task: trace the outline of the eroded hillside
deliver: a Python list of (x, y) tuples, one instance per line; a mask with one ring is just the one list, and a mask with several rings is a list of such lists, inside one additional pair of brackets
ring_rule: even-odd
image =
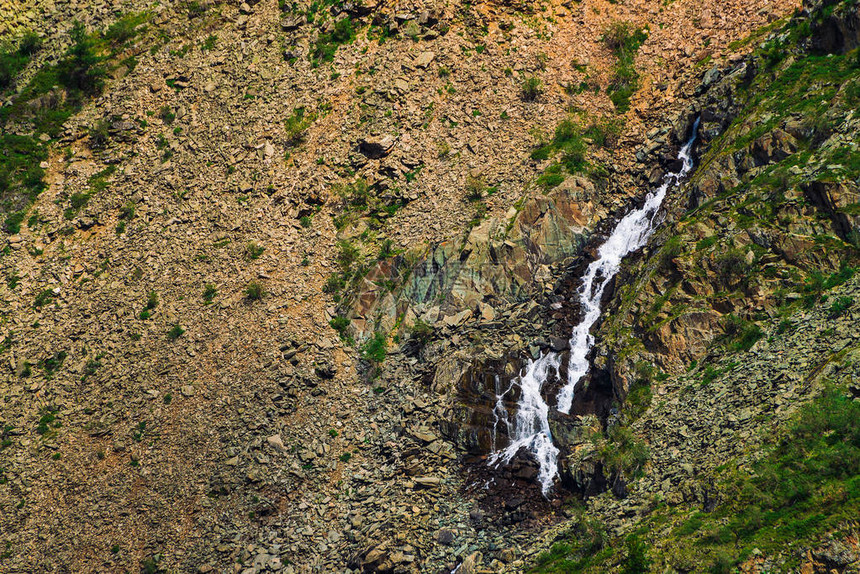
[[(528, 460), (499, 472), (501, 486), (488, 497), (480, 426), (489, 395), (463, 390), (464, 373), (516, 372), (523, 356), (560, 343), (576, 313), (567, 303), (583, 254), (629, 202), (659, 180), (696, 113), (705, 112), (702, 166), (671, 207), (668, 226), (646, 253), (632, 262), (601, 327), (608, 384), (586, 396), (567, 440), (587, 462), (613, 451), (583, 433), (610, 431), (602, 409), (629, 393), (642, 363), (673, 376), (652, 392), (668, 399), (621, 425), (652, 446), (643, 480), (626, 485), (642, 464), (606, 459), (606, 479), (624, 485), (588, 502), (594, 521), (621, 513), (607, 540), (622, 540), (640, 520), (686, 520), (687, 465), (695, 478), (737, 449), (707, 451), (704, 461), (678, 458), (708, 442), (695, 415), (726, 392), (725, 431), (715, 441), (751, 440), (765, 416), (782, 423), (829, 378), (840, 384), (852, 368), (853, 227), (856, 189), (855, 46), (808, 47), (789, 34), (750, 61), (745, 55), (787, 22), (794, 2), (590, 1), (561, 3), (277, 3), (137, 2), (0, 4), (4, 38), (2, 206), (4, 223), (0, 320), (2, 570), (12, 572), (144, 571), (431, 572), (524, 571), (534, 559), (543, 532), (567, 528), (581, 490), (604, 490), (603, 471), (570, 456), (563, 486), (549, 501), (538, 496)], [(751, 355), (726, 359), (709, 343), (726, 331), (728, 347), (761, 338)], [(669, 518), (642, 510), (651, 493), (670, 502)], [(593, 568), (620, 569), (632, 551), (621, 550)], [(762, 401), (758, 381), (783, 381)], [(693, 569), (717, 559), (690, 551)], [(809, 352), (782, 363), (778, 358), (798, 348)], [(731, 554), (730, 543), (717, 537), (718, 551)]]

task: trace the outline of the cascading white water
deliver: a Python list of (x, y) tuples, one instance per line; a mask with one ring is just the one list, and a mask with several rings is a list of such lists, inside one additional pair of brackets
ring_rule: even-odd
[[(581, 322), (574, 328), (569, 342), (570, 352), (567, 381), (557, 395), (557, 411), (566, 414), (570, 413), (576, 384), (586, 375), (589, 365), (587, 357), (595, 341), (590, 331), (601, 315), (600, 303), (605, 289), (617, 272), (624, 257), (645, 245), (658, 223), (657, 218), (659, 209), (670, 187), (677, 184), (693, 167), (691, 151), (699, 124), (698, 118), (694, 124), (692, 136), (681, 149), (678, 156), (682, 163), (681, 169), (676, 173), (666, 175), (660, 187), (648, 194), (642, 207), (632, 211), (620, 220), (612, 233), (599, 248), (597, 259), (589, 265), (582, 279), (579, 298), (583, 315)], [(558, 472), (557, 459), (559, 451), (552, 441), (548, 418), (550, 407), (540, 393), (551, 373), (558, 373), (560, 358), (557, 353), (549, 352), (527, 364), (525, 371), (504, 393), (498, 395), (494, 414), (498, 423), (500, 411), (507, 417), (501, 400), (517, 384), (521, 390), (516, 417), (512, 428), (505, 417), (511, 443), (504, 449), (493, 453), (489, 460), (490, 464), (507, 463), (525, 446), (540, 466), (538, 477), (544, 496), (549, 491)]]
[[(529, 361), (523, 374), (514, 381), (505, 393), (498, 395), (494, 413), (497, 423), (499, 415), (503, 416), (508, 429), (511, 442), (504, 450), (494, 452), (490, 459), (490, 464), (496, 464), (500, 462), (509, 463), (521, 448), (526, 448), (535, 458), (540, 466), (538, 476), (544, 495), (548, 492), (557, 473), (557, 458), (559, 451), (552, 441), (548, 418), (549, 406), (541, 396), (541, 389), (552, 372), (557, 373), (560, 365), (560, 357), (557, 353), (549, 352)], [(512, 429), (507, 419), (507, 412), (502, 401), (505, 394), (512, 389), (515, 384), (519, 386), (521, 390), (516, 417)]]

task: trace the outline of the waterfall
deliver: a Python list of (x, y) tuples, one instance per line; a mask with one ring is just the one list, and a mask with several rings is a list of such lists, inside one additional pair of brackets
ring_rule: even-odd
[[(569, 343), (570, 350), (567, 380), (556, 397), (557, 411), (568, 415), (573, 402), (575, 385), (587, 374), (589, 366), (587, 356), (596, 341), (590, 331), (600, 317), (601, 311), (600, 305), (604, 290), (618, 271), (624, 256), (643, 247), (659, 223), (658, 212), (669, 189), (680, 182), (693, 167), (692, 149), (699, 123), (698, 118), (694, 124), (691, 137), (681, 149), (678, 157), (683, 167), (677, 172), (666, 175), (660, 187), (648, 193), (643, 206), (630, 212), (619, 221), (612, 233), (599, 248), (597, 259), (591, 262), (582, 278), (582, 284), (578, 292), (582, 315), (581, 321), (574, 327)], [(553, 444), (548, 419), (550, 406), (542, 397), (541, 390), (551, 375), (558, 374), (560, 358), (559, 353), (549, 352), (528, 363), (524, 371), (505, 392), (497, 396), (496, 419), (504, 395), (517, 385), (521, 391), (509, 446), (493, 453), (489, 460), (490, 464), (508, 463), (524, 446), (536, 460), (540, 467), (538, 477), (544, 496), (549, 492), (558, 473), (557, 460), (559, 449)]]
[[(514, 381), (507, 391), (497, 397), (497, 407), (493, 413), (502, 412), (509, 430), (510, 444), (504, 449), (493, 453), (489, 460), (490, 464), (509, 463), (521, 448), (526, 448), (535, 458), (539, 464), (539, 472), (538, 476), (544, 495), (548, 492), (557, 473), (557, 458), (560, 450), (553, 444), (548, 420), (549, 406), (541, 396), (541, 389), (552, 373), (557, 373), (560, 365), (560, 357), (557, 353), (549, 352), (529, 361), (523, 374)], [(517, 384), (521, 390), (516, 417), (511, 434), (511, 425), (507, 423), (507, 412), (502, 405), (502, 397)]]

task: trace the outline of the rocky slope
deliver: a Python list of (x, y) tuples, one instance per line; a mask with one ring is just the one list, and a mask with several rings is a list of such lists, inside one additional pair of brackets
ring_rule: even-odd
[[(714, 531), (729, 495), (717, 465), (734, 458), (741, 468), (760, 459), (761, 429), (782, 427), (828, 380), (843, 390), (853, 381), (856, 220), (856, 6), (850, 2), (818, 4), (788, 22), (792, 2), (585, 1), (560, 3), (359, 3), (37, 2), (26, 11), (0, 2), (0, 35), (14, 43), (4, 48), (2, 206), (5, 223), (0, 291), (2, 571), (352, 572), (524, 571), (555, 542), (542, 567), (572, 572), (584, 548), (599, 554), (592, 571), (625, 569), (642, 544), (653, 570), (709, 568), (732, 544), (696, 545), (682, 527), (698, 505), (715, 518), (696, 518)], [(543, 348), (562, 349), (577, 312), (570, 297), (594, 243), (630, 202), (659, 180), (696, 115), (703, 116), (700, 168), (670, 200), (666, 223), (649, 246), (626, 265), (607, 304), (590, 381), (579, 393), (573, 417), (552, 421), (565, 450), (562, 480), (549, 500), (540, 496), (529, 459), (498, 470), (487, 467), (496, 374), (505, 382)], [(795, 547), (758, 546), (734, 553), (749, 572), (784, 567), (850, 569), (856, 525), (836, 512)], [(857, 504), (849, 484), (833, 483), (837, 504)]]
[[(609, 383), (620, 408), (605, 419), (607, 443), (582, 441), (572, 448), (571, 465), (600, 459), (615, 493), (589, 500), (587, 517), (602, 516), (607, 534), (598, 539), (578, 521), (542, 559), (541, 571), (606, 571), (614, 566), (624, 571), (762, 571), (855, 572), (860, 566), (856, 537), (856, 444), (857, 396), (853, 308), (856, 295), (857, 230), (852, 208), (858, 196), (856, 101), (858, 73), (855, 26), (858, 10), (854, 3), (812, 3), (768, 36), (752, 56), (729, 67), (709, 70), (682, 126), (698, 115), (702, 118), (701, 166), (669, 203), (666, 224), (647, 249), (631, 260), (617, 282), (599, 332), (591, 384)], [(598, 545), (596, 559), (585, 558)]]

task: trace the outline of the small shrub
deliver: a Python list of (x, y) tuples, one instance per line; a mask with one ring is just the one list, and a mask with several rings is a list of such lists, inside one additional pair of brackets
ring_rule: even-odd
[(469, 201), (477, 201), (483, 198), (487, 187), (483, 177), (476, 177), (471, 175), (467, 175), (465, 184), (466, 196)]
[(109, 141), (109, 131), (110, 123), (107, 118), (102, 118), (94, 125), (88, 129), (89, 141), (89, 145), (91, 149), (103, 149)]
[(120, 208), (119, 215), (119, 220), (130, 220), (134, 218), (136, 207), (135, 202), (129, 201)]
[[(14, 290), (19, 283), (21, 278), (16, 271), (13, 271), (7, 275), (6, 279), (7, 285), (10, 290)], [(0, 345), (0, 351), (2, 351), (2, 345)]]
[(631, 95), (638, 89), (639, 74), (634, 67), (635, 54), (648, 37), (643, 29), (634, 29), (629, 23), (616, 22), (603, 34), (603, 40), (605, 44), (615, 56), (617, 60), (613, 76), (607, 89), (608, 94), (618, 113), (625, 113), (629, 108)]
[(41, 416), (37, 424), (36, 432), (40, 435), (46, 435), (50, 430), (49, 425), (55, 427), (57, 426), (56, 415), (57, 409), (54, 407), (47, 407), (40, 410)]
[(90, 198), (90, 194), (86, 193), (73, 193), (70, 198), (71, 209), (76, 212), (86, 206)]
[(473, 214), (473, 218), (468, 222), (468, 228), (470, 229), (479, 225), (486, 215), (487, 210), (487, 206), (485, 202), (481, 201), (477, 201), (473, 203), (475, 210)]
[(167, 340), (174, 341), (178, 338), (185, 333), (185, 329), (180, 326), (179, 324), (175, 324), (167, 333)]
[(340, 45), (352, 42), (355, 37), (355, 30), (351, 19), (347, 16), (337, 21), (334, 26), (332, 32), (319, 34), (311, 54), (311, 60), (315, 66), (319, 64), (333, 61), (337, 49)]
[(424, 346), (431, 339), (435, 329), (429, 324), (419, 319), (415, 321), (410, 331), (411, 337), (418, 341)]
[(351, 242), (346, 240), (342, 240), (338, 242), (339, 254), (338, 252), (337, 261), (341, 269), (345, 272), (350, 272), (354, 264), (355, 264), (360, 260), (361, 253), (358, 247)]
[(88, 360), (85, 366), (81, 381), (84, 382), (90, 377), (94, 375), (103, 365), (100, 359), (104, 356), (102, 354), (93, 359)]
[(208, 51), (213, 50), (215, 46), (217, 41), (217, 36), (213, 35), (209, 35), (206, 39), (201, 46), (201, 51)]
[(829, 318), (834, 319), (841, 316), (852, 306), (854, 301), (852, 297), (848, 296), (841, 296), (832, 302), (828, 309)]
[(720, 255), (714, 262), (715, 270), (724, 286), (729, 289), (746, 288), (750, 278), (751, 265), (746, 260), (746, 254), (742, 251), (738, 249), (731, 249), (725, 253)]
[(660, 252), (659, 261), (659, 267), (664, 270), (670, 270), (674, 268), (674, 259), (681, 255), (683, 252), (683, 248), (682, 241), (680, 236), (673, 236), (664, 244), (663, 248)]
[(137, 34), (139, 26), (146, 20), (146, 14), (130, 14), (120, 18), (105, 31), (104, 35), (104, 39), (114, 46), (121, 46), (126, 44)]
[(792, 321), (787, 319), (784, 319), (779, 322), (776, 332), (779, 335), (793, 331), (796, 327), (796, 326)]
[(147, 299), (145, 306), (145, 310), (152, 310), (156, 308), (159, 302), (158, 294), (153, 291), (148, 294)]
[(94, 38), (88, 35), (82, 23), (76, 20), (69, 34), (73, 43), (66, 56), (57, 66), (58, 79), (66, 87), (74, 91), (89, 95), (98, 94), (103, 87), (106, 71), (101, 64), (102, 60), (97, 54)]
[(393, 247), (393, 240), (386, 238), (381, 242), (380, 249), (377, 259), (382, 260), (387, 259), (395, 255), (395, 250)]
[(217, 295), (217, 291), (216, 287), (212, 284), (206, 284), (204, 287), (202, 297), (205, 304), (210, 304)]
[(544, 191), (548, 191), (558, 186), (563, 183), (565, 178), (561, 172), (562, 164), (553, 164), (546, 169), (543, 174), (540, 175), (536, 181), (537, 185), (544, 189)]
[(719, 552), (715, 557), (713, 562), (708, 571), (711, 574), (730, 574), (735, 572), (735, 560), (729, 555), (724, 552)]
[(592, 122), (584, 132), (584, 136), (590, 138), (594, 144), (604, 148), (611, 149), (615, 147), (618, 143), (623, 129), (623, 122), (619, 119), (611, 118), (603, 120)]
[(331, 328), (337, 332), (342, 340), (348, 339), (347, 330), (351, 322), (347, 317), (341, 316), (337, 316), (330, 320), (329, 324)]
[(638, 418), (647, 410), (651, 403), (653, 394), (648, 380), (640, 379), (632, 384), (625, 400), (624, 407), (628, 414), (628, 420), (632, 421)]
[(703, 524), (702, 513), (696, 512), (676, 529), (675, 533), (681, 536), (688, 536), (697, 533), (701, 528)]
[(29, 55), (22, 53), (21, 50), (14, 50), (0, 47), (0, 90), (5, 90), (13, 85), (16, 76), (26, 65), (29, 60)]
[(158, 116), (166, 125), (171, 125), (174, 121), (176, 116), (169, 105), (164, 105), (159, 109)]
[(652, 562), (647, 555), (647, 545), (633, 534), (626, 539), (627, 556), (623, 564), (621, 571), (622, 574), (648, 574)]
[(361, 358), (377, 367), (383, 363), (385, 359), (387, 351), (387, 338), (383, 332), (376, 332), (371, 338), (367, 340), (361, 348)]
[(724, 339), (728, 341), (730, 348), (737, 351), (748, 351), (757, 341), (763, 337), (763, 332), (759, 326), (735, 315), (732, 314), (725, 317), (723, 321)]
[(42, 40), (35, 32), (29, 31), (24, 33), (19, 43), (18, 49), (18, 53), (27, 56), (31, 56), (40, 50), (42, 46)]
[(43, 369), (46, 378), (51, 378), (55, 372), (59, 370), (67, 357), (67, 353), (64, 351), (60, 351), (52, 356), (39, 361), (38, 366)]
[(44, 290), (38, 294), (34, 301), (34, 308), (40, 308), (53, 302), (55, 296), (53, 290), (49, 288)]
[(308, 128), (316, 118), (315, 114), (308, 114), (304, 107), (297, 107), (289, 117), (285, 121), (287, 144), (294, 147), (302, 143), (305, 138), (305, 133)]
[(341, 462), (346, 463), (351, 459), (351, 453), (347, 452), (344, 453), (339, 456), (339, 459)]
[(543, 92), (543, 85), (540, 79), (532, 76), (525, 79), (521, 85), (521, 96), (524, 101), (535, 101)]
[(641, 475), (644, 466), (650, 457), (650, 452), (646, 444), (634, 436), (631, 430), (627, 426), (616, 425), (607, 432), (607, 440), (600, 453), (607, 471), (614, 475), (622, 475), (629, 478), (635, 478)]
[(326, 282), (323, 287), (324, 293), (336, 294), (346, 286), (346, 281), (341, 273), (333, 273), (327, 277)]
[(696, 243), (696, 250), (701, 251), (709, 248), (719, 242), (719, 238), (715, 235), (711, 235), (713, 236), (708, 236), (700, 240)]
[(265, 293), (263, 286), (259, 282), (253, 281), (248, 284), (245, 290), (245, 297), (250, 301), (257, 301), (262, 299)]
[(579, 126), (572, 119), (568, 118), (560, 122), (556, 128), (553, 137), (553, 144), (559, 148), (563, 148), (572, 142), (579, 142), (581, 138), (581, 131)]
[(246, 247), (247, 254), (249, 258), (253, 260), (258, 258), (265, 252), (265, 247), (259, 245), (254, 242), (249, 242)]
[[(161, 558), (161, 554), (156, 554), (144, 559), (141, 563), (141, 574), (159, 574), (162, 570), (159, 565)], [(136, 463), (136, 460), (132, 459), (131, 463)], [(137, 464), (132, 464), (132, 466), (137, 466)], [(196, 2), (192, 2), (191, 4), (196, 4)]]
[(561, 165), (570, 173), (574, 174), (583, 170), (588, 166), (586, 159), (587, 146), (582, 136), (580, 127), (573, 119), (568, 118), (559, 123), (550, 142), (543, 145), (534, 150), (531, 155), (532, 159), (541, 160), (548, 159), (559, 152), (562, 154), (560, 166), (550, 166), (545, 174), (545, 184), (540, 182), (545, 188), (549, 189), (561, 183), (555, 175), (559, 175)]
[(139, 319), (144, 320), (151, 318), (153, 310), (157, 307), (158, 303), (158, 295), (154, 292), (150, 292), (147, 297), (147, 301), (144, 308), (139, 315)]

